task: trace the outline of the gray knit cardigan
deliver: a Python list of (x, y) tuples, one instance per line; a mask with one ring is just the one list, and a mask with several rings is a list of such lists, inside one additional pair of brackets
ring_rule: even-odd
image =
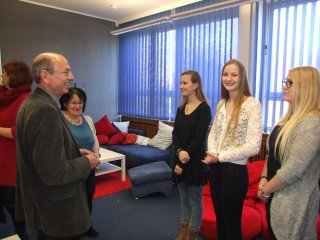
[(316, 230), (316, 224), (318, 215), (319, 201), (319, 192), (318, 183), (320, 175), (320, 116), (307, 116), (302, 119), (293, 131), (288, 140), (287, 148), (285, 150), (284, 156), (281, 162), (281, 167), (276, 174), (287, 186), (282, 190), (275, 192), (271, 205), (271, 225), (275, 235), (278, 240), (298, 240), (317, 239)]

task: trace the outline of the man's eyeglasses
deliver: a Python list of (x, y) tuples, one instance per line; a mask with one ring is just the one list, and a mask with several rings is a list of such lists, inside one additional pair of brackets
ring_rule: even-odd
[(71, 74), (73, 74), (71, 69), (65, 70), (66, 71), (61, 71), (53, 70), (53, 71), (48, 69), (44, 69), (47, 71), (51, 73), (54, 72), (63, 73), (66, 77), (70, 75)]
[(294, 81), (287, 79), (289, 80), (285, 79), (287, 80), (282, 81), (282, 84), (286, 86), (288, 88), (290, 88), (292, 86), (293, 82)]
[(73, 74), (71, 69), (67, 69), (69, 70), (62, 71), (58, 71), (54, 70), (54, 72), (57, 72), (62, 73), (66, 76), (70, 76), (68, 75)]

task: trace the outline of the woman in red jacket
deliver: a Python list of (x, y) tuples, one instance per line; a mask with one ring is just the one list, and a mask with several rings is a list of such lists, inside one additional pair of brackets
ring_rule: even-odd
[(29, 67), (24, 62), (12, 60), (3, 65), (2, 84), (0, 87), (0, 163), (0, 222), (6, 222), (6, 216), (3, 211), (4, 206), (6, 208), (11, 216), (14, 226), (16, 234), (18, 234), (21, 239), (29, 239), (25, 231), (26, 227), (25, 222), (19, 222), (15, 221), (15, 196), (16, 174), (16, 160), (15, 137), (15, 129), (16, 117), (21, 104), (31, 91), (32, 75)]

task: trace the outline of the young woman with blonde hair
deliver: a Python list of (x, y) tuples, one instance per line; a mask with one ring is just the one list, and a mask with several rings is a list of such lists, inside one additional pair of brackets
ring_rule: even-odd
[(283, 99), (289, 103), (288, 111), (274, 128), (270, 134), (268, 142), (269, 149), (269, 153), (262, 173), (258, 191), (258, 197), (266, 203), (268, 228), (272, 239), (316, 239), (316, 224), (319, 208), (319, 191), (318, 184), (320, 173), (320, 77), (318, 69), (311, 67), (298, 67), (290, 70), (283, 84), (284, 95)]
[(222, 99), (218, 104), (215, 119), (208, 138), (208, 148), (207, 155), (203, 162), (210, 165), (208, 174), (210, 183), (211, 194), (216, 216), (218, 239), (229, 240), (242, 239), (241, 220), (243, 204), (248, 188), (248, 174), (246, 164), (248, 158), (257, 154), (260, 148), (262, 135), (261, 114), (261, 105), (255, 98), (251, 97), (251, 93), (249, 87), (245, 68), (242, 63), (237, 60), (233, 59), (224, 64), (222, 71), (221, 80), (221, 94)]

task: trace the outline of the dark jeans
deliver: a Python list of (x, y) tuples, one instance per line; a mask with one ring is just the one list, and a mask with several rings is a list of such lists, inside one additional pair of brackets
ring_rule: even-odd
[(45, 234), (42, 230), (38, 230), (37, 236), (37, 240), (81, 240), (81, 235), (74, 236), (70, 237), (52, 237)]
[(90, 213), (91, 213), (92, 209), (92, 205), (93, 197), (95, 191), (96, 179), (95, 175), (95, 171), (93, 168), (90, 173), (88, 177), (85, 182), (88, 205)]
[(3, 212), (3, 208), (6, 208), (10, 215), (12, 220), (13, 226), (14, 224), (15, 232), (16, 234), (20, 234), (25, 233), (26, 227), (26, 223), (23, 221), (16, 221), (15, 218), (15, 187), (4, 186), (0, 186), (0, 214), (3, 214), (2, 217), (5, 218), (5, 216)]
[(218, 238), (220, 240), (237, 240), (242, 239), (241, 222), (243, 204), (248, 188), (248, 173), (246, 165), (241, 165), (230, 163), (221, 163), (210, 164), (209, 176), (211, 195), (214, 208), (216, 214)]

